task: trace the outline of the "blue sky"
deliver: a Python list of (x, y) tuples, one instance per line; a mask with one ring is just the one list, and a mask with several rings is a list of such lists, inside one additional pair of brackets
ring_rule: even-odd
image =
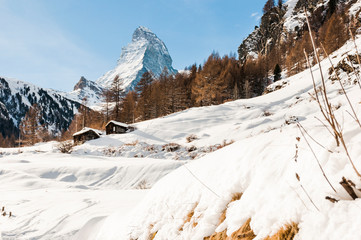
[(94, 81), (110, 69), (114, 68), (121, 52), (121, 48), (129, 43), (133, 32), (139, 26), (144, 26), (150, 29), (161, 39), (165, 42), (173, 60), (173, 66), (177, 69), (181, 69), (194, 63), (201, 64), (214, 50), (223, 55), (231, 52), (236, 53), (240, 43), (259, 23), (259, 19), (265, 0), (131, 0), (127, 1), (123, 0), (0, 0), (0, 76), (11, 77), (36, 84), (41, 87), (66, 91), (70, 91), (81, 76)]

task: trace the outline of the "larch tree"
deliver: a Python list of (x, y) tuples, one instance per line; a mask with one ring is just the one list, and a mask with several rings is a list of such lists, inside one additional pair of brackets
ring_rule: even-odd
[(122, 108), (121, 121), (127, 123), (134, 123), (135, 121), (136, 115), (136, 109), (137, 93), (136, 95), (135, 91), (129, 91), (125, 97), (124, 98), (122, 104)]
[(152, 73), (151, 73), (147, 71), (143, 74), (141, 79), (135, 88), (136, 91), (139, 96), (138, 101), (137, 107), (137, 111), (138, 115), (141, 120), (145, 120), (150, 119), (150, 112), (151, 102), (152, 88), (151, 86), (154, 80)]
[(110, 109), (111, 111), (110, 105), (112, 101), (112, 94), (110, 90), (108, 89), (104, 89), (102, 93), (102, 97), (105, 103), (103, 106), (104, 120), (105, 122), (109, 122), (110, 120)]
[(120, 121), (121, 109), (121, 104), (122, 98), (124, 95), (124, 90), (125, 89), (121, 88), (121, 80), (118, 75), (113, 79), (113, 81), (110, 90), (112, 98), (112, 102), (113, 101), (115, 105), (113, 109), (113, 116), (115, 120)]
[(328, 53), (328, 54), (338, 49), (339, 48), (347, 41), (348, 37), (347, 27), (344, 26), (346, 25), (344, 22), (342, 16), (341, 16), (337, 14), (333, 14), (326, 25), (325, 26), (326, 29), (324, 35), (324, 42), (325, 48)]
[(80, 127), (80, 129), (87, 127), (88, 127), (89, 123), (89, 108), (87, 106), (88, 102), (87, 97), (85, 97), (82, 99), (82, 103), (79, 109), (80, 123), (79, 121)]
[(41, 123), (41, 117), (42, 119), (41, 111), (40, 107), (36, 104), (33, 104), (29, 109), (24, 118), (21, 122), (19, 126), (19, 128), (21, 133), (21, 137), (23, 142), (28, 145), (33, 145), (36, 143), (41, 141), (41, 137), (43, 130), (43, 126)]
[(208, 106), (208, 105), (220, 103), (225, 95), (225, 91), (227, 87), (226, 83), (223, 80), (220, 76), (222, 72), (222, 61), (218, 54), (212, 53), (209, 57), (204, 65), (202, 70), (197, 75), (193, 87), (192, 91), (195, 97), (196, 103), (201, 106)]

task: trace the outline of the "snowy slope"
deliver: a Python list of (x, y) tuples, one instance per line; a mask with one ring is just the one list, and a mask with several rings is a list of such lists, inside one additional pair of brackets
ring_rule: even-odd
[[(102, 227), (93, 234), (99, 239), (149, 239), (150, 235), (157, 239), (202, 239), (216, 231), (220, 232), (226, 230), (229, 235), (238, 229), (251, 217), (251, 227), (259, 240), (276, 233), (282, 226), (292, 222), (298, 223), (300, 230), (295, 239), (361, 239), (359, 228), (361, 221), (358, 213), (361, 205), (360, 199), (352, 200), (339, 183), (343, 176), (351, 180), (360, 188), (361, 183), (352, 168), (343, 148), (335, 146), (332, 136), (315, 117), (322, 119), (317, 104), (309, 94), (313, 93), (309, 69), (286, 80), (286, 87), (267, 95), (252, 99), (237, 101), (218, 106), (190, 110), (163, 118), (138, 124), (138, 129), (148, 133), (158, 140), (182, 143), (184, 136), (192, 132), (200, 136), (200, 144), (211, 144), (221, 139), (232, 138), (239, 141), (231, 145), (179, 168), (158, 182), (150, 191), (146, 198), (128, 217), (127, 224), (117, 224), (118, 214), (111, 215), (102, 223)], [(341, 122), (350, 154), (358, 169), (361, 169), (361, 161), (359, 143), (361, 139), (361, 129), (347, 112), (351, 112), (344, 95), (340, 93), (339, 83), (328, 80), (327, 85), (332, 103), (336, 108), (336, 115)], [(352, 73), (350, 81), (345, 73), (340, 73), (346, 84), (346, 89), (359, 117), (361, 109), (360, 87), (351, 82), (357, 77)], [(335, 64), (346, 57), (345, 53), (354, 54), (354, 45), (349, 42), (331, 58)], [(311, 149), (316, 152), (319, 161), (337, 192), (333, 191), (324, 178)], [(321, 147), (307, 135), (302, 136), (296, 124), (292, 123), (296, 118), (312, 137), (325, 147)], [(242, 198), (226, 207), (235, 192), (243, 193)], [(331, 65), (324, 59), (322, 66), (326, 75)], [(219, 225), (219, 218), (227, 207), (226, 220)], [(320, 84), (320, 76), (316, 66), (313, 70), (318, 84)], [(332, 203), (324, 198), (328, 196), (341, 200), (337, 203)], [(193, 208), (194, 214), (188, 223), (186, 219)], [(296, 143), (299, 150), (296, 158)], [(300, 177), (300, 183), (296, 177), (296, 172)], [(262, 115), (263, 110), (269, 112)], [(296, 136), (301, 138), (298, 143)]]
[(95, 82), (104, 88), (109, 88), (117, 74), (122, 81), (122, 86), (126, 91), (133, 89), (140, 79), (143, 73), (147, 71), (152, 71), (156, 77), (162, 72), (165, 67), (168, 69), (169, 73), (176, 73), (172, 66), (172, 60), (165, 45), (155, 34), (145, 27), (138, 27), (133, 34), (132, 41), (127, 46), (122, 48), (122, 52), (116, 67), (105, 74)]

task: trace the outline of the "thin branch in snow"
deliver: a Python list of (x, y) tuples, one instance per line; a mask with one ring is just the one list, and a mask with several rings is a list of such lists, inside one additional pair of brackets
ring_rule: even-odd
[(200, 183), (205, 187), (216, 196), (219, 198), (221, 198), (218, 194), (209, 187), (202, 181), (188, 168), (185, 163), (183, 165), (192, 176)]
[(317, 156), (311, 146), (303, 132), (299, 124), (299, 122), (297, 125), (302, 135), (310, 149), (316, 160), (324, 177), (328, 183), (335, 193), (337, 193), (337, 192), (329, 180), (326, 174), (325, 173), (323, 168), (321, 164), (320, 163), (319, 158), (318, 160)]

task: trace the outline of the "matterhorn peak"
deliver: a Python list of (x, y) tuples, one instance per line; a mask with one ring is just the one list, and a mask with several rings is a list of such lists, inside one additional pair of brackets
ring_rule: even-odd
[(145, 27), (141, 26), (135, 30), (133, 34), (132, 41), (135, 42), (141, 40), (146, 40), (151, 41), (158, 38), (151, 30)]
[(160, 75), (165, 67), (171, 75), (177, 72), (172, 66), (172, 60), (166, 46), (163, 41), (158, 38), (156, 34), (146, 27), (140, 26), (134, 32), (132, 38), (132, 42), (122, 48), (121, 56), (118, 60), (116, 67), (105, 74), (95, 82), (105, 89), (110, 87), (115, 77), (119, 76), (121, 83), (121, 87), (126, 91), (133, 90), (145, 72), (150, 71), (157, 77)]

